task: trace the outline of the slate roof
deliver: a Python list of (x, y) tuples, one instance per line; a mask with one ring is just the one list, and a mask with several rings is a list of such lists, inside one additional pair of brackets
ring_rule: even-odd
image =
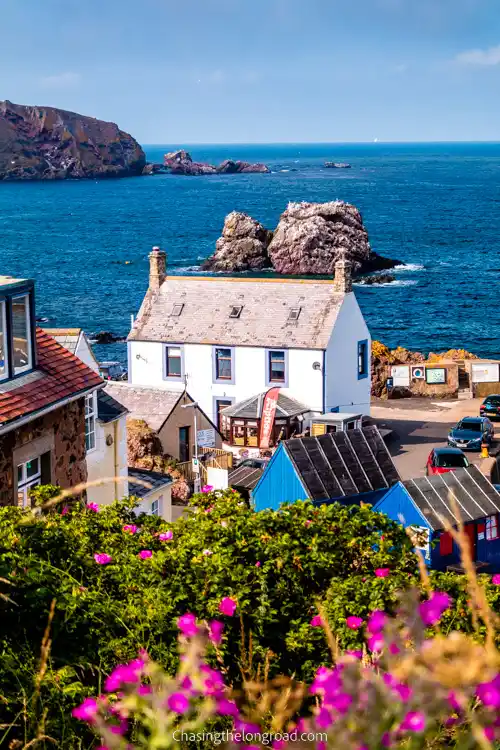
[(314, 437), (294, 438), (284, 441), (284, 447), (295, 466), (296, 470), (312, 500), (324, 500), (352, 496), (391, 487), (398, 482), (400, 478), (385, 444), (376, 426), (367, 426), (360, 430), (347, 430)]
[(90, 392), (103, 385), (103, 379), (41, 329), (37, 327), (36, 336), (38, 362), (36, 370), (17, 379), (0, 383), (0, 428), (12, 422), (14, 428), (16, 420), (32, 415), (34, 419), (38, 411), (52, 406), (56, 408), (58, 403), (68, 398)]
[[(156, 341), (171, 343), (192, 343), (259, 346), (285, 348), (326, 349), (345, 295), (334, 291), (333, 280), (280, 279), (268, 278), (258, 279), (238, 278), (168, 276), (157, 294), (147, 292), (137, 318), (129, 335), (129, 340)], [(300, 308), (298, 320), (289, 320), (290, 308)], [(233, 306), (243, 306), (237, 318), (229, 317)], [(172, 315), (174, 305), (183, 305), (179, 316)]]
[(60, 344), (69, 350), (73, 354), (75, 354), (82, 330), (81, 328), (44, 328), (44, 331), (51, 336)]
[[(129, 493), (139, 498), (144, 498), (153, 491), (172, 484), (172, 478), (168, 475), (144, 469), (138, 469), (130, 467), (128, 469)], [(134, 482), (134, 478), (149, 485), (148, 487)]]
[(254, 489), (263, 474), (264, 469), (245, 466), (237, 468), (230, 472), (228, 478), (228, 483), (230, 487), (241, 488), (241, 489), (250, 490)]
[(97, 395), (98, 419), (103, 423), (110, 423), (118, 419), (123, 415), (128, 413), (127, 408), (116, 400), (110, 393), (107, 393), (107, 389), (99, 391)]
[[(227, 407), (220, 412), (227, 417), (256, 419), (261, 417), (263, 403), (266, 392), (257, 395)], [(302, 404), (280, 392), (278, 396), (278, 400), (276, 410), (276, 417), (278, 418), (294, 416), (308, 412), (310, 408)]]
[(123, 382), (107, 381), (106, 393), (115, 399), (127, 409), (131, 418), (144, 420), (153, 430), (158, 431), (167, 419), (182, 396), (182, 392), (142, 386), (136, 386)]
[(500, 513), (500, 495), (493, 486), (479, 470), (476, 466), (472, 465), (466, 468), (462, 468), (442, 474), (419, 478), (410, 480), (403, 483), (415, 503), (427, 520), (433, 531), (444, 529), (443, 517), (452, 525), (456, 526), (460, 520), (453, 506), (452, 496), (455, 499), (462, 522), (466, 523)]

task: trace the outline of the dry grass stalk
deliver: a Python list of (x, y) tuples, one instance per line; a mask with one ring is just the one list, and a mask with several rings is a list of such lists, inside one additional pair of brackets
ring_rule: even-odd
[(36, 700), (40, 692), (41, 685), (47, 670), (48, 661), (50, 654), (51, 644), (50, 631), (55, 612), (56, 599), (53, 599), (50, 607), (47, 624), (43, 635), (41, 647), (41, 655), (40, 666), (36, 678), (34, 700)]
[[(48, 510), (68, 498), (80, 495), (86, 490), (91, 487), (97, 487), (106, 484), (124, 482), (124, 476), (115, 476), (113, 477), (107, 477), (81, 483), (71, 488), (62, 490), (59, 494), (45, 503), (40, 508), (32, 509), (35, 511)], [(152, 485), (148, 482), (137, 478), (129, 478), (128, 482), (141, 486), (147, 489), (152, 489)]]

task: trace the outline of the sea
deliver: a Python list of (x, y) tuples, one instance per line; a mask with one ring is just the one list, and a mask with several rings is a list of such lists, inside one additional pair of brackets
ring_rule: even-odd
[[(37, 315), (46, 325), (82, 327), (89, 333), (106, 329), (124, 337), (129, 330), (131, 316), (137, 312), (147, 286), (149, 250), (158, 244), (168, 252), (168, 269), (171, 274), (199, 274), (201, 262), (213, 252), (227, 213), (233, 210), (246, 212), (273, 230), (289, 201), (329, 201), (339, 199), (355, 204), (361, 212), (374, 251), (400, 260), (394, 283), (370, 287), (356, 285), (356, 294), (372, 335), (392, 347), (401, 346), (425, 352), (464, 348), (486, 357), (500, 357), (500, 331), (497, 320), (500, 308), (500, 143), (389, 144), (376, 142), (367, 144), (155, 145), (144, 147), (149, 161), (161, 162), (164, 153), (184, 146), (196, 160), (217, 163), (227, 158), (267, 163), (272, 173), (189, 177), (168, 175), (102, 180), (25, 183), (0, 183), (0, 273), (37, 280)], [(98, 358), (126, 362), (125, 344), (96, 347)], [(351, 170), (324, 169), (325, 160), (351, 163)]]

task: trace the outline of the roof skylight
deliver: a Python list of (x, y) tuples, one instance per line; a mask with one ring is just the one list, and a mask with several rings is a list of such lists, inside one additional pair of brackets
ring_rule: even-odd
[(239, 318), (243, 308), (242, 304), (238, 306), (233, 306), (231, 307), (229, 317), (232, 318)]
[(289, 311), (288, 319), (294, 321), (298, 320), (301, 311), (301, 307), (294, 307), (296, 308), (291, 308)]
[(177, 303), (175, 304), (174, 304), (172, 309), (171, 316), (175, 317), (179, 317), (185, 304), (181, 303)]

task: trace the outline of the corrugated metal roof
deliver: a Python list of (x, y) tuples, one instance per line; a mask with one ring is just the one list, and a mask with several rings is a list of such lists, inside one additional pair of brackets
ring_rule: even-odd
[[(479, 470), (475, 465), (451, 471), (443, 474), (409, 480), (403, 483), (408, 492), (417, 506), (424, 515), (433, 530), (439, 530), (445, 528), (443, 519), (447, 520), (452, 526), (456, 526), (460, 520), (459, 515), (464, 523), (494, 515), (500, 512), (500, 495), (493, 486)], [(453, 497), (458, 510), (454, 506)]]
[[(334, 291), (333, 280), (269, 279), (170, 276), (165, 280), (157, 295), (148, 290), (128, 340), (159, 341), (169, 343), (196, 343), (315, 349), (326, 349), (345, 295)], [(290, 308), (301, 308), (298, 320), (289, 320)], [(241, 314), (236, 318), (229, 318), (233, 306), (242, 306)], [(183, 304), (181, 315), (173, 316), (173, 306)]]
[(264, 470), (260, 468), (256, 468), (247, 466), (243, 466), (233, 470), (228, 477), (229, 486), (232, 487), (250, 490), (256, 486), (262, 475)]
[[(172, 478), (168, 475), (157, 472), (129, 467), (128, 472), (129, 490), (130, 494), (139, 498), (143, 498), (153, 491), (165, 486), (172, 484)], [(134, 478), (149, 485), (148, 487), (134, 482)]]
[(284, 446), (312, 500), (324, 500), (342, 497), (347, 497), (390, 487), (400, 481), (398, 472), (376, 426), (368, 426), (360, 430), (340, 431), (316, 437), (294, 438), (284, 441)]
[(182, 396), (182, 392), (142, 386), (136, 386), (122, 382), (108, 381), (105, 391), (128, 410), (131, 418), (144, 420), (153, 430), (158, 431), (167, 419)]
[[(261, 417), (263, 403), (266, 392), (257, 395), (227, 407), (220, 412), (226, 417), (247, 418), (253, 419)], [(278, 396), (278, 400), (276, 410), (276, 417), (287, 417), (305, 413), (311, 409), (288, 396), (280, 392)]]

